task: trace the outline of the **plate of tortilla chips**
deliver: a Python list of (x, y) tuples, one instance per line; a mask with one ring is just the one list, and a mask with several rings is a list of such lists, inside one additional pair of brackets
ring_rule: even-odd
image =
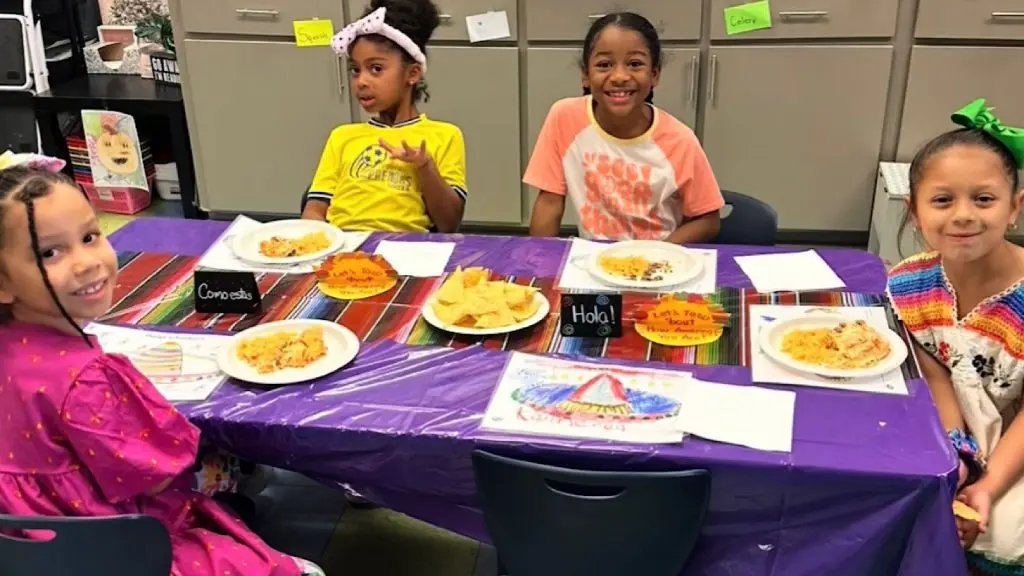
[(550, 303), (537, 288), (499, 280), (491, 280), (491, 271), (484, 268), (458, 268), (445, 280), (441, 286), (427, 301), (422, 310), (423, 319), (438, 329), (457, 334), (482, 336), (510, 333), (533, 326), (545, 318), (550, 313)]

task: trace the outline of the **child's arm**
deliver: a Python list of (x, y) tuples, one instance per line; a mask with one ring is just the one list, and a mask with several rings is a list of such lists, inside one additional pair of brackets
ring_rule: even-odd
[(987, 492), (991, 495), (991, 500), (997, 500), (1013, 485), (1019, 480), (1024, 469), (1024, 419), (1019, 412), (988, 458), (985, 472), (981, 479), (971, 488)]
[(456, 131), (446, 145), (437, 151), (438, 157), (434, 158), (428, 153), (426, 140), (421, 141), (418, 148), (414, 148), (404, 141), (398, 146), (393, 146), (381, 138), (380, 144), (392, 157), (415, 166), (427, 214), (438, 231), (444, 233), (456, 232), (462, 220), (466, 200), (465, 185), (465, 155), (461, 132)]
[(941, 363), (914, 341), (914, 352), (935, 404), (941, 423), (946, 430), (965, 429), (965, 425), (953, 385), (950, 373)]
[(720, 214), (718, 210), (708, 213), (685, 222), (673, 231), (666, 240), (669, 242), (677, 244), (700, 243), (705, 243), (713, 241), (719, 233), (720, 227)]
[(81, 462), (85, 465), (108, 501), (114, 503), (145, 494), (154, 494), (166, 489), (174, 479), (191, 468), (198, 450), (199, 432), (153, 386), (126, 358), (108, 355), (100, 357), (84, 369), (71, 387), (62, 404), (61, 417), (64, 435)]
[(535, 201), (529, 227), (530, 236), (553, 237), (558, 236), (565, 208), (565, 195), (557, 194), (544, 191), (540, 191)]
[(329, 203), (325, 201), (313, 199), (308, 199), (302, 213), (301, 218), (320, 221), (326, 221), (327, 217), (327, 212), (329, 207)]

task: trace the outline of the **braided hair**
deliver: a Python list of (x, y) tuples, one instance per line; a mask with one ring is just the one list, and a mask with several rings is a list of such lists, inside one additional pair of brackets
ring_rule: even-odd
[[(423, 53), (427, 54), (427, 44), (436, 28), (440, 25), (440, 16), (436, 5), (430, 0), (372, 0), (363, 12), (363, 18), (381, 7), (386, 8), (385, 22), (410, 38)], [(416, 63), (409, 54), (390, 39), (378, 34), (359, 36), (359, 39), (366, 39), (380, 45), (384, 45), (401, 53), (403, 60), (407, 65)], [(412, 88), (412, 102), (429, 101), (430, 96), (426, 82), (421, 79), (417, 85)]]
[[(3, 225), (5, 210), (13, 203), (20, 202), (25, 206), (32, 249), (36, 264), (48, 293), (57, 307), (62, 317), (71, 325), (91, 347), (91, 342), (83, 330), (62, 305), (50, 280), (45, 267), (36, 225), (35, 200), (47, 196), (56, 185), (63, 184), (77, 188), (73, 181), (62, 173), (24, 167), (13, 167), (0, 171), (0, 247), (2, 247), (6, 230)], [(9, 305), (0, 304), (0, 323), (11, 320), (11, 310)]]

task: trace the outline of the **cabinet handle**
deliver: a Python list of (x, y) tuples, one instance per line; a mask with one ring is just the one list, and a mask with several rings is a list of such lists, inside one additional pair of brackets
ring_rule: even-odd
[(588, 15), (588, 19), (592, 21), (596, 21), (608, 15), (604, 13), (598, 13), (596, 14), (592, 14)]
[(279, 11), (267, 9), (246, 9), (236, 9), (236, 14), (244, 18), (248, 16), (259, 17), (265, 17), (271, 19), (276, 19), (279, 15)]
[(439, 20), (443, 23), (446, 24), (450, 23), (452, 20), (452, 15), (450, 14), (443, 13), (438, 15)]
[(1024, 12), (992, 12), (991, 16), (993, 20), (1013, 20), (1024, 19)]
[(335, 57), (334, 59), (336, 71), (337, 80), (338, 92), (339, 97), (344, 97), (345, 93), (345, 80), (343, 76), (343, 71), (344, 69), (341, 64), (341, 57)]
[(717, 73), (717, 55), (711, 55), (707, 93), (708, 105), (714, 104), (715, 100)]
[(828, 11), (780, 11), (778, 16), (782, 19), (797, 19), (801, 18), (810, 19), (818, 19), (827, 18), (829, 14)]
[(699, 65), (699, 57), (695, 55), (691, 57), (690, 70), (690, 83), (688, 92), (687, 103), (694, 104), (697, 98), (698, 71)]

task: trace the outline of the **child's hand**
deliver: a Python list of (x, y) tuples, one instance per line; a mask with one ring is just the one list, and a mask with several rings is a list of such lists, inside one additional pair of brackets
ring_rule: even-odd
[(962, 459), (959, 459), (957, 490), (958, 492), (964, 485), (969, 475), (969, 471), (966, 465)]
[(980, 533), (978, 522), (955, 517), (959, 541), (964, 549), (967, 550), (972, 546)]
[(965, 488), (958, 494), (957, 499), (970, 507), (977, 512), (979, 517), (976, 523), (978, 531), (985, 533), (988, 527), (988, 522), (992, 504), (992, 494), (980, 483), (975, 483)]
[(418, 148), (411, 148), (406, 141), (402, 141), (401, 147), (393, 147), (382, 139), (379, 142), (380, 146), (386, 150), (393, 158), (406, 162), (420, 168), (424, 167), (432, 159), (426, 150), (426, 142), (423, 140)]

